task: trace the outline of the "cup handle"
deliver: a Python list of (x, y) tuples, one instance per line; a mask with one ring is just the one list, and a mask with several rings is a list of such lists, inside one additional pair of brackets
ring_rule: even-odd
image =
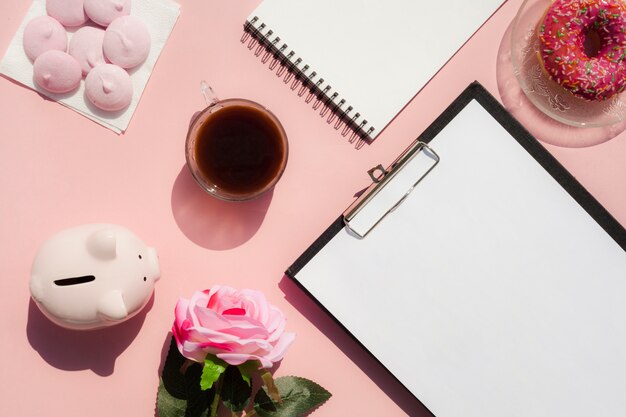
[(205, 100), (207, 107), (213, 106), (215, 104), (219, 101), (219, 99), (215, 93), (212, 87), (204, 80), (202, 80), (200, 84), (200, 86), (201, 92)]

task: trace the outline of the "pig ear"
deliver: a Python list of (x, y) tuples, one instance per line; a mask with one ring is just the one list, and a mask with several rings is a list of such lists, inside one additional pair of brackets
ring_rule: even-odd
[(122, 295), (119, 290), (114, 290), (106, 293), (101, 297), (98, 303), (98, 313), (107, 319), (114, 321), (118, 321), (122, 320), (128, 316), (128, 312), (124, 303)]
[(116, 236), (115, 231), (111, 228), (107, 228), (95, 232), (88, 237), (87, 244), (87, 249), (94, 257), (102, 259), (113, 259), (116, 255)]

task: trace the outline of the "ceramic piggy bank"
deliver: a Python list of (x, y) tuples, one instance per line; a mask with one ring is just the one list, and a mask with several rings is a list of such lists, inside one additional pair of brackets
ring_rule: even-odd
[(139, 238), (126, 228), (110, 224), (89, 224), (64, 230), (53, 236), (43, 244), (36, 255), (32, 266), (30, 288), (33, 299), (45, 315), (60, 326), (76, 329), (93, 329), (119, 323), (131, 317), (140, 311), (150, 299), (154, 286), (160, 275), (159, 265), (155, 249), (146, 246)]

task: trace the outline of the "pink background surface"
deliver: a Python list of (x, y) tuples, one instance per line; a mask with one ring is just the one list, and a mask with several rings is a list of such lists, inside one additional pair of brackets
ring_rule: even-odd
[[(411, 102), (373, 144), (357, 150), (293, 92), (240, 42), (242, 24), (259, 0), (180, 0), (182, 14), (159, 60), (128, 130), (120, 137), (80, 115), (2, 77), (0, 81), (0, 325), (5, 335), (0, 346), (0, 416), (154, 416), (159, 372), (177, 298), (217, 283), (260, 289), (289, 316), (288, 328), (299, 336), (277, 372), (277, 376), (293, 374), (314, 379), (335, 394), (314, 416), (428, 416), (418, 402), (293, 284), (282, 273), (368, 183), (366, 170), (379, 163), (388, 164), (474, 79), (512, 109), (579, 181), (625, 226), (626, 222), (626, 134), (617, 129), (585, 131), (537, 122), (511, 76), (507, 30), (522, 0), (509, 0)], [(89, 222), (112, 222), (127, 226), (159, 251), (162, 275), (146, 313), (120, 326), (93, 333), (79, 333), (62, 330), (49, 323), (29, 300), (28, 284), (31, 261), (40, 243), (61, 228)], [(235, 205), (214, 201), (195, 186), (184, 164), (183, 142), (191, 115), (203, 106), (198, 82), (206, 78), (221, 97), (245, 97), (267, 105), (282, 121), (290, 140), (290, 160), (282, 179), (272, 194), (254, 202)], [(30, 3), (20, 0), (3, 0), (0, 4), (0, 51), (4, 52)]]

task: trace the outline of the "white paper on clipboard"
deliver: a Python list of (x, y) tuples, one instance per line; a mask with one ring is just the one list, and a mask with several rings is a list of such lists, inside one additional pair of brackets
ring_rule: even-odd
[(436, 169), (422, 181), (417, 189), (364, 239), (357, 239), (344, 229), (338, 232), (293, 277), (438, 417), (612, 417), (623, 414), (626, 409), (626, 255), (624, 250), (479, 102), (473, 100), (428, 143), (442, 157)]

